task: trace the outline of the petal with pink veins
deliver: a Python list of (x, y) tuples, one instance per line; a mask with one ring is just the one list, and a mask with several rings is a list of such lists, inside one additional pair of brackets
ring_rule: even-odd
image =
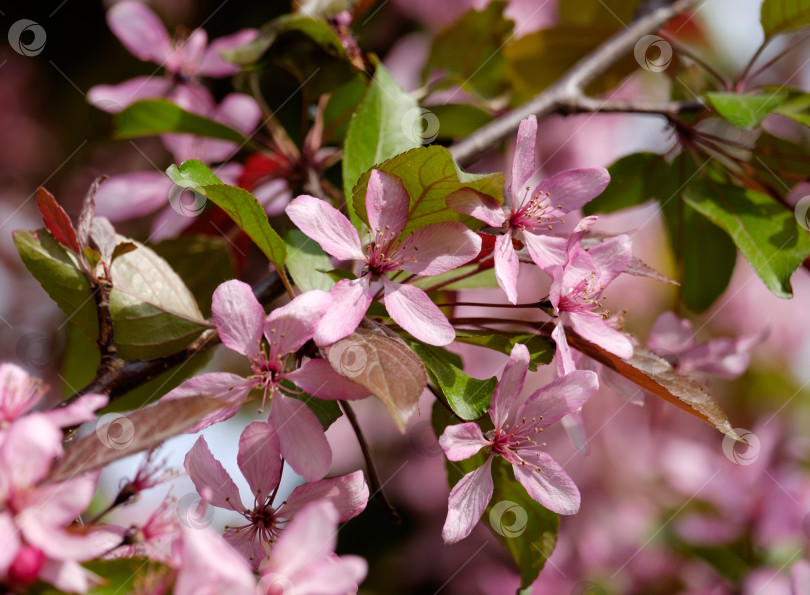
[(500, 228), (507, 219), (503, 207), (498, 201), (491, 197), (478, 192), (471, 188), (463, 188), (452, 193), (447, 197), (446, 202), (447, 206), (459, 213), (470, 216), (484, 222), (493, 227)]
[(6, 510), (0, 511), (0, 542), (3, 546), (0, 550), (0, 576), (5, 576), (8, 569), (14, 560), (21, 545), (19, 532), (11, 516)]
[(365, 315), (373, 298), (368, 277), (362, 277), (354, 280), (344, 279), (338, 282), (329, 292), (332, 299), (332, 305), (320, 320), (314, 338), (316, 344), (320, 346), (331, 345), (355, 331)]
[(264, 326), (264, 335), (269, 343), (269, 357), (272, 363), (279, 357), (284, 357), (296, 351), (312, 338), (318, 328), (320, 320), (332, 305), (332, 298), (329, 293), (319, 290), (311, 290), (297, 296), (287, 304), (272, 311), (268, 316)]
[(580, 506), (580, 494), (577, 486), (553, 458), (545, 452), (537, 451), (530, 461), (531, 465), (539, 467), (539, 471), (529, 465), (512, 465), (517, 480), (521, 483), (533, 499), (550, 510), (559, 514), (567, 515), (576, 514)]
[(440, 274), (457, 268), (469, 262), (479, 254), (482, 242), (480, 236), (459, 222), (445, 222), (429, 225), (418, 230), (409, 236), (397, 252), (397, 257), (405, 261), (401, 268), (412, 273), (427, 276)]
[(208, 528), (201, 530), (184, 527), (181, 540), (176, 546), (179, 562), (177, 576), (172, 592), (176, 595), (193, 595), (223, 593), (230, 595), (256, 595), (256, 581), (247, 563), (241, 555), (232, 548), (215, 532)]
[(623, 359), (629, 359), (633, 354), (633, 344), (625, 334), (615, 329), (599, 315), (591, 312), (575, 312), (569, 314), (569, 319), (574, 330), (584, 338)]
[(269, 420), (278, 437), (282, 456), (291, 467), (308, 481), (314, 481), (322, 478), (328, 472), (332, 458), (332, 453), (321, 423), (314, 414), (303, 402), (277, 393), (273, 398)]
[(423, 290), (410, 285), (394, 283), (383, 276), (382, 280), (385, 288), (384, 303), (391, 317), (405, 330), (419, 340), (432, 345), (441, 346), (451, 343), (455, 337), (455, 332), (446, 317)]
[(603, 241), (588, 250), (588, 254), (599, 271), (599, 284), (603, 287), (607, 287), (615, 278), (629, 267), (632, 261), (632, 241), (628, 235), (619, 235)]
[(461, 478), (451, 491), (448, 500), (448, 514), (442, 532), (442, 539), (449, 544), (456, 543), (467, 537), (471, 533), (483, 514), (492, 496), (494, 489), (491, 472), (492, 458), (491, 455), (482, 466)]
[[(568, 213), (579, 209), (591, 200), (603, 192), (610, 180), (609, 174), (605, 168), (581, 168), (562, 171), (544, 180), (538, 180), (537, 184), (532, 186), (532, 193), (549, 193), (549, 204), (558, 212), (562, 214)], [(529, 180), (528, 184), (532, 184), (533, 180)]]
[(682, 319), (673, 312), (669, 311), (661, 314), (656, 320), (651, 329), (647, 342), (648, 348), (662, 355), (672, 354), (677, 355), (695, 346), (694, 331), (691, 322), (687, 319)]
[(157, 15), (142, 2), (126, 0), (114, 5), (107, 13), (107, 22), (111, 30), (131, 54), (143, 61), (150, 61), (161, 65), (171, 56), (172, 50), (169, 35), (164, 25)]
[(518, 343), (513, 346), (506, 365), (499, 381), (492, 395), (489, 410), (490, 415), (496, 427), (501, 427), (506, 423), (509, 412), (517, 400), (523, 389), (525, 378), (529, 369), (530, 355), (525, 345)]
[(372, 234), (383, 233), (383, 239), (377, 243), (383, 243), (394, 237), (399, 236), (407, 222), (410, 204), (410, 198), (400, 178), (378, 170), (372, 170), (370, 175), (365, 199), (369, 224)]
[(143, 216), (169, 204), (169, 195), (175, 184), (163, 172), (149, 171), (127, 173), (113, 176), (99, 185), (95, 198), (97, 216), (105, 216), (111, 221), (115, 222)]
[(519, 272), (519, 259), (512, 242), (512, 233), (510, 229), (504, 234), (497, 237), (494, 248), (494, 265), (496, 277), (499, 285), (506, 294), (508, 299), (512, 304), (516, 304), (517, 300), (517, 283)]
[(365, 398), (370, 395), (369, 390), (365, 388), (346, 377), (337, 373), (328, 362), (323, 359), (311, 359), (304, 362), (298, 369), (285, 374), (285, 378), (291, 381), (310, 395), (320, 399), (331, 400), (356, 400)]
[(197, 423), (186, 431), (186, 433), (195, 433), (215, 423), (228, 419), (237, 413), (252, 388), (257, 384), (255, 380), (243, 378), (234, 374), (223, 372), (213, 372), (198, 375), (186, 380), (170, 392), (163, 396), (161, 400), (171, 400), (201, 395), (221, 400), (232, 405), (217, 410), (207, 415)]
[(244, 507), (237, 487), (222, 465), (212, 454), (204, 437), (200, 436), (185, 457), (184, 466), (196, 489), (199, 494), (208, 496), (212, 505), (237, 512), (243, 512)]
[(60, 428), (64, 428), (96, 419), (96, 411), (102, 408), (108, 403), (109, 399), (108, 395), (98, 394), (85, 394), (74, 402), (62, 408), (56, 408), (43, 412), (51, 423)]
[(288, 498), (283, 508), (283, 518), (293, 518), (310, 503), (321, 500), (330, 501), (338, 512), (338, 522), (344, 522), (359, 515), (366, 507), (369, 496), (369, 490), (361, 470), (343, 476), (306, 483), (295, 488)]
[(275, 574), (286, 578), (295, 584), (296, 575), (304, 570), (313, 563), (331, 555), (336, 545), (337, 527), (339, 513), (330, 502), (322, 501), (309, 504), (292, 519), (279, 538), (267, 559), (260, 569), (263, 575)]
[(280, 478), (283, 464), (277, 445), (277, 441), (271, 425), (264, 421), (254, 421), (245, 428), (240, 436), (237, 459), (237, 463), (243, 475), (246, 479), (257, 502), (264, 502), (277, 488)]
[(557, 324), (551, 334), (551, 338), (553, 339), (556, 345), (555, 360), (555, 366), (557, 375), (561, 377), (576, 369), (576, 367), (571, 350), (566, 337), (563, 323), (560, 320)]
[(522, 233), (520, 237), (525, 243), (530, 256), (533, 262), (545, 272), (552, 267), (562, 265), (565, 261), (565, 257), (567, 242), (566, 238), (554, 236), (535, 234), (527, 231)]
[(328, 253), (341, 260), (364, 260), (365, 256), (357, 232), (348, 219), (339, 211), (321, 199), (306, 195), (301, 195), (294, 199), (287, 207), (285, 211), (295, 225), (309, 237), (315, 241)]
[(230, 76), (237, 73), (242, 67), (226, 60), (222, 56), (222, 52), (233, 49), (251, 42), (258, 36), (258, 30), (254, 29), (246, 29), (230, 35), (219, 38), (210, 43), (205, 51), (201, 61), (198, 66), (197, 73), (202, 76), (206, 76), (214, 78), (220, 78)]
[(477, 423), (471, 422), (454, 425), (446, 427), (439, 439), (439, 444), (449, 461), (460, 461), (468, 458), (474, 455), (490, 443), (484, 437), (480, 428)]
[(588, 455), (590, 451), (590, 446), (587, 437), (582, 416), (579, 412), (572, 412), (563, 416), (560, 420), (573, 446), (583, 455)]
[(536, 159), (536, 146), (537, 124), (536, 116), (532, 115), (521, 121), (519, 126), (512, 164), (510, 187), (510, 194), (512, 198), (512, 205), (515, 210), (521, 207), (523, 202), (520, 198), (526, 193), (525, 184), (532, 176), (534, 172)]
[(530, 419), (533, 425), (539, 428), (544, 428), (558, 421), (565, 415), (579, 410), (598, 389), (599, 385), (596, 373), (588, 370), (576, 370), (554, 380), (533, 393), (518, 409), (516, 417), (520, 419), (525, 418)]
[(213, 293), (212, 302), (212, 314), (218, 334), (224, 345), (238, 353), (246, 355), (251, 360), (255, 359), (259, 353), (260, 343), (265, 322), (265, 314), (263, 308), (256, 298), (250, 285), (238, 280), (230, 280), (219, 285)]
[(0, 467), (3, 471), (0, 481), (0, 493), (7, 492), (11, 488), (26, 488), (34, 485), (46, 476), (55, 458), (62, 454), (62, 432), (48, 420), (47, 416), (41, 413), (31, 413), (18, 419), (5, 430), (4, 435), (0, 434)]

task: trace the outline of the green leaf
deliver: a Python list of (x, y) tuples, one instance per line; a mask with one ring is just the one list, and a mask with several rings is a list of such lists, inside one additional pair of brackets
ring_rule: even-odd
[(199, 160), (193, 159), (182, 163), (179, 167), (173, 164), (167, 168), (166, 173), (169, 178), (177, 185), (181, 187), (194, 189), (198, 191), (202, 191), (202, 186), (218, 184), (222, 184), (222, 181), (213, 173), (209, 167)]
[(114, 134), (115, 138), (123, 139), (157, 135), (171, 133), (186, 133), (204, 137), (226, 140), (240, 144), (248, 142), (244, 135), (236, 130), (225, 125), (196, 114), (191, 113), (183, 109), (172, 102), (164, 99), (150, 99), (139, 101), (132, 104), (115, 116), (116, 129)]
[(666, 167), (661, 155), (655, 153), (643, 152), (629, 155), (622, 158), (609, 167), (610, 182), (605, 191), (583, 207), (583, 212), (586, 216), (598, 213), (609, 213), (648, 202), (655, 194), (654, 186), (659, 182), (659, 176)]
[(233, 277), (233, 262), (225, 238), (199, 235), (168, 239), (152, 246), (153, 250), (170, 264), (172, 268), (181, 278), (194, 296), (204, 316), (210, 317), (212, 294), (219, 284)]
[[(507, 60), (511, 79), (517, 95), (513, 103), (519, 104), (540, 92), (563, 76), (574, 64), (624, 27), (617, 21), (615, 24), (605, 25), (562, 24), (526, 35), (507, 44), (502, 50)], [(588, 85), (587, 92), (594, 93), (606, 91), (614, 87), (626, 76), (639, 68), (632, 55), (627, 55), (602, 72), (598, 78)]]
[(357, 76), (334, 91), (330, 96), (323, 111), (324, 128), (323, 137), (324, 144), (329, 143), (341, 144), (345, 138), (351, 117), (355, 110), (366, 93), (367, 87), (364, 76)]
[(492, 393), (497, 383), (497, 377), (492, 377), (485, 380), (476, 379), (468, 375), (461, 369), (453, 364), (444, 354), (442, 350), (410, 338), (403, 338), (409, 346), (423, 362), (431, 377), (441, 390), (450, 406), (457, 415), (465, 420), (474, 420), (479, 418), (487, 411)]
[(763, 0), (760, 19), (766, 38), (785, 32), (794, 30), (805, 26), (810, 25), (810, 0)]
[(343, 160), (343, 183), (349, 215), (354, 223), (358, 224), (357, 207), (352, 204), (352, 191), (361, 175), (375, 165), (400, 153), (422, 145), (422, 138), (414, 129), (415, 124), (420, 120), (422, 113), (415, 100), (398, 85), (385, 68), (381, 64), (377, 64), (374, 76), (361, 102), (353, 114), (347, 130)]
[(508, 90), (507, 65), (501, 49), (513, 33), (514, 22), (503, 15), (508, 3), (501, 1), (492, 2), (481, 11), (471, 10), (438, 35), (433, 42), (427, 62), (421, 74), (424, 82), (433, 71), (440, 70), (449, 79), (459, 84), (462, 89), (467, 89), (488, 98), (497, 97)]
[(724, 229), (769, 289), (778, 297), (789, 298), (793, 296), (790, 278), (793, 273), (810, 254), (810, 238), (805, 230), (800, 228), (792, 212), (768, 196), (754, 191), (716, 182), (703, 182), (689, 185), (683, 196), (690, 205)]
[(810, 127), (810, 94), (799, 91), (792, 91), (787, 99), (780, 104), (774, 111), (779, 114), (789, 118), (805, 126)]
[(522, 588), (528, 588), (537, 577), (555, 548), (559, 529), (559, 516), (545, 508), (530, 497), (526, 490), (514, 477), (513, 467), (501, 457), (495, 457), (492, 467), (494, 488), (493, 495), (484, 517), (495, 535), (506, 548), (519, 568)]
[(331, 270), (332, 266), (329, 256), (323, 251), (319, 245), (297, 229), (290, 229), (287, 234), (285, 240), (287, 247), (287, 254), (286, 265), (291, 277), (300, 290), (305, 292), (314, 289), (329, 291), (335, 283), (326, 271)]
[(492, 115), (480, 108), (469, 104), (439, 104), (426, 107), (435, 117), (438, 123), (437, 138), (442, 139), (453, 139), (466, 136), (492, 121)]
[(95, 303), (92, 297), (92, 288), (85, 274), (80, 269), (77, 259), (45, 229), (35, 231), (17, 230), (12, 233), (15, 244), (25, 266), (62, 311), (68, 320), (81, 329), (91, 341), (95, 342), (98, 337), (98, 323)]
[[(138, 577), (142, 577), (149, 574), (169, 573), (169, 568), (153, 559), (141, 558), (121, 558), (112, 560), (92, 560), (81, 565), (101, 577), (105, 583), (98, 585), (91, 585), (85, 595), (118, 595), (135, 592), (134, 583)], [(65, 592), (40, 583), (25, 591), (30, 595), (60, 595)]]
[(725, 119), (736, 126), (747, 129), (752, 129), (756, 127), (773, 111), (778, 107), (787, 96), (786, 92), (745, 95), (734, 93), (708, 93), (707, 98), (716, 111)]
[[(470, 276), (448, 284), (441, 288), (440, 291), (454, 291), (462, 289), (469, 289), (493, 287), (497, 287), (498, 285), (493, 266), (492, 267), (482, 269), (478, 272)], [(465, 265), (451, 271), (428, 277), (418, 277), (409, 283), (424, 290), (443, 282), (460, 277), (468, 273), (474, 272), (478, 267), (477, 263), (469, 265)]]
[(555, 352), (555, 344), (549, 339), (540, 335), (503, 331), (498, 333), (482, 330), (457, 329), (455, 341), (476, 345), (510, 355), (514, 345), (520, 343), (526, 346), (530, 354), (530, 369), (536, 372), (538, 365), (545, 365), (550, 363)]
[(313, 412), (320, 422), (325, 432), (337, 419), (343, 416), (337, 401), (330, 401), (316, 398), (302, 391), (288, 381), (282, 380), (282, 386), (285, 394), (302, 402)]
[[(452, 193), (462, 188), (470, 188), (503, 202), (504, 177), (501, 173), (489, 174), (470, 174), (462, 171), (458, 168), (448, 150), (440, 146), (429, 146), (411, 150), (379, 164), (374, 168), (399, 176), (410, 196), (409, 218), (403, 233), (407, 234), (430, 224), (446, 221), (461, 221), (473, 229), (483, 227), (483, 223), (473, 218), (458, 213), (446, 205), (446, 199)], [(354, 206), (357, 214), (363, 222), (367, 223), (365, 197), (370, 171), (366, 171), (354, 187)]]

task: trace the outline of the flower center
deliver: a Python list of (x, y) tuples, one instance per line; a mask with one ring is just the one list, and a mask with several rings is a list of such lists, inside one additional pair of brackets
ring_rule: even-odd
[(552, 206), (550, 193), (543, 191), (537, 191), (532, 195), (531, 187), (526, 186), (522, 197), (519, 203), (523, 205), (511, 217), (510, 224), (519, 229), (533, 231), (537, 229), (544, 228), (549, 231), (553, 230), (553, 225), (559, 223), (564, 225), (565, 221), (560, 215), (563, 205)]
[(595, 271), (591, 271), (581, 279), (573, 286), (565, 289), (560, 301), (560, 310), (567, 311), (587, 311), (602, 310), (601, 317), (606, 318), (610, 317), (610, 312), (604, 309), (604, 304), (599, 301), (605, 299), (601, 294), (605, 287), (599, 284), (599, 274)]
[(404, 263), (418, 261), (414, 256), (402, 256), (401, 252), (407, 249), (419, 250), (417, 246), (413, 246), (413, 234), (403, 241), (400, 240), (400, 234), (394, 234), (388, 225), (383, 229), (377, 229), (373, 235), (369, 232), (370, 239), (367, 246), (366, 266), (364, 271), (374, 276), (379, 276), (391, 271), (399, 270)]
[(490, 443), (490, 447), (493, 453), (501, 456), (512, 464), (527, 465), (535, 471), (541, 471), (539, 466), (526, 459), (532, 455), (539, 458), (538, 448), (547, 446), (545, 442), (540, 443), (535, 439), (543, 432), (543, 428), (538, 427), (538, 422), (543, 420), (542, 416), (538, 419), (534, 417), (530, 419), (523, 417), (519, 422), (512, 425), (506, 423), (501, 427), (490, 431), (485, 436)]

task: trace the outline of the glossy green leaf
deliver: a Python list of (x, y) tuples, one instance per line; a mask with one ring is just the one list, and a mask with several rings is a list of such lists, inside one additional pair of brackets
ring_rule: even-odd
[[(363, 173), (373, 166), (393, 157), (398, 154), (421, 145), (423, 140), (415, 126), (421, 121), (422, 113), (415, 100), (399, 86), (383, 66), (378, 64), (372, 81), (368, 88), (364, 97), (352, 116), (346, 136), (342, 166), (343, 170), (343, 184), (349, 214), (356, 226), (359, 220), (356, 215), (361, 211), (357, 206), (352, 204), (353, 189)], [(364, 208), (362, 218), (365, 218)]]
[(752, 129), (756, 127), (773, 111), (782, 103), (787, 96), (783, 91), (775, 93), (766, 93), (754, 95), (746, 95), (734, 93), (708, 93), (707, 98), (716, 111), (725, 119), (736, 126), (747, 129)]
[(538, 365), (545, 365), (550, 363), (555, 352), (555, 344), (546, 337), (533, 334), (504, 331), (495, 333), (495, 332), (483, 330), (456, 329), (456, 341), (469, 344), (476, 345), (497, 351), (509, 356), (515, 344), (520, 343), (526, 346), (530, 354), (530, 369), (536, 372)]
[(115, 116), (115, 138), (123, 139), (172, 133), (185, 133), (205, 137), (225, 140), (241, 144), (248, 142), (242, 133), (221, 123), (187, 111), (170, 101), (163, 99), (148, 99), (133, 103)]
[(503, 15), (507, 3), (502, 1), (490, 2), (482, 11), (472, 10), (466, 13), (449, 27), (438, 34), (434, 41), (423, 71), (423, 80), (427, 80), (430, 74), (436, 71), (442, 72), (447, 79), (456, 83), (463, 89), (468, 89), (485, 97), (495, 97), (507, 91), (509, 87), (506, 60), (501, 51), (506, 41), (512, 36), (514, 23)]
[(810, 0), (764, 0), (761, 7), (760, 19), (766, 37), (771, 37), (777, 34), (798, 29), (810, 25)]
[[(460, 171), (447, 149), (439, 146), (429, 146), (411, 150), (379, 164), (376, 169), (394, 174), (401, 179), (410, 197), (410, 206), (408, 222), (404, 230), (405, 235), (430, 224), (446, 221), (461, 221), (473, 229), (483, 227), (483, 223), (473, 218), (461, 215), (446, 205), (446, 199), (453, 192), (462, 188), (472, 188), (495, 199), (502, 204), (504, 179), (503, 174), (471, 174)], [(366, 171), (354, 188), (354, 202), (356, 213), (363, 222), (367, 223), (365, 197), (370, 171)]]
[(425, 106), (436, 119), (434, 125), (438, 124), (437, 133), (437, 138), (444, 139), (453, 139), (466, 136), (492, 121), (493, 117), (486, 111), (473, 105), (461, 103), (457, 104), (444, 104)]
[(474, 420), (479, 418), (487, 411), (492, 393), (497, 383), (497, 377), (492, 377), (485, 380), (481, 380), (471, 377), (445, 357), (442, 350), (410, 338), (405, 338), (406, 343), (423, 362), (431, 378), (442, 392), (453, 411), (464, 420)]
[(300, 290), (305, 292), (314, 289), (329, 291), (335, 283), (327, 272), (333, 269), (330, 258), (317, 243), (297, 229), (290, 229), (286, 235), (285, 240), (287, 247), (287, 253), (286, 266), (293, 280)]
[(323, 110), (324, 131), (323, 136), (324, 143), (342, 143), (345, 138), (352, 115), (367, 91), (366, 78), (360, 74), (334, 91), (330, 96)]
[(769, 196), (750, 190), (715, 182), (702, 182), (689, 185), (684, 194), (684, 198), (690, 205), (724, 229), (769, 289), (778, 297), (789, 298), (793, 296), (790, 278), (793, 273), (810, 254), (810, 238), (805, 230), (799, 227), (792, 211), (781, 205)]
[(222, 181), (213, 173), (209, 167), (199, 160), (193, 159), (182, 163), (179, 167), (173, 164), (167, 168), (166, 173), (169, 178), (177, 185), (184, 188), (190, 188), (201, 191), (201, 187), (207, 185), (222, 184)]
[(775, 112), (806, 126), (810, 127), (810, 94), (799, 91), (793, 91), (787, 99), (780, 104), (775, 110)]
[(583, 214), (588, 215), (599, 213), (608, 213), (642, 204), (652, 199), (656, 195), (655, 188), (666, 165), (661, 155), (655, 153), (643, 152), (629, 155), (620, 159), (608, 168), (610, 176), (610, 182), (604, 192), (588, 203), (583, 208)]

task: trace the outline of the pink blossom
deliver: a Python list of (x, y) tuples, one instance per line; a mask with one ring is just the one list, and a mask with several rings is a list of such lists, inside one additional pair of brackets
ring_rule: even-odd
[(226, 593), (230, 595), (256, 595), (256, 581), (250, 568), (242, 556), (237, 552), (218, 534), (209, 528), (195, 529), (185, 527), (173, 544), (173, 557), (177, 572), (173, 591), (174, 595), (218, 595)]
[[(368, 396), (367, 390), (336, 373), (324, 359), (308, 359), (295, 369), (288, 370), (288, 363), (293, 364), (295, 352), (313, 337), (319, 321), (333, 302), (328, 293), (316, 290), (299, 295), (286, 305), (276, 309), (267, 316), (248, 285), (240, 281), (232, 280), (220, 285), (213, 294), (212, 315), (223, 345), (248, 357), (253, 373), (248, 379), (224, 371), (208, 373), (191, 378), (162, 398), (173, 399), (202, 394), (223, 399), (233, 405), (217, 412), (190, 430), (197, 431), (213, 423), (227, 419), (235, 414), (252, 389), (259, 388), (263, 391), (262, 409), (271, 400), (269, 420), (277, 432), (282, 454), (294, 470), (309, 480), (319, 479), (326, 473), (331, 462), (331, 451), (320, 422), (311, 410), (300, 400), (284, 395), (280, 390), (282, 381), (290, 381), (314, 397), (325, 399), (356, 399)], [(262, 347), (262, 336), (267, 342), (267, 347)]]
[(413, 286), (391, 281), (386, 274), (399, 271), (428, 276), (450, 271), (472, 260), (480, 252), (481, 240), (476, 234), (459, 222), (445, 222), (426, 226), (406, 236), (402, 233), (409, 218), (410, 198), (401, 180), (395, 176), (372, 169), (366, 195), (366, 208), (371, 231), (368, 243), (364, 247), (356, 230), (345, 216), (323, 200), (307, 195), (299, 196), (291, 202), (286, 211), (291, 220), (308, 236), (318, 242), (325, 251), (340, 260), (356, 260), (365, 263), (359, 279), (339, 281), (331, 291), (333, 305), (324, 317), (315, 336), (316, 343), (323, 345), (334, 343), (354, 331), (362, 319), (381, 285), (384, 292), (383, 301), (391, 317), (404, 329), (418, 339), (433, 345), (445, 345), (453, 341), (456, 333), (444, 315), (423, 290)]
[(263, 595), (338, 595), (357, 592), (359, 584), (367, 574), (367, 562), (360, 557), (348, 555), (338, 556), (334, 554), (340, 512), (329, 501), (318, 501), (309, 504), (301, 510), (290, 523), (260, 567), (259, 592)]
[(342, 522), (351, 519), (364, 510), (367, 503), (369, 492), (361, 471), (342, 476), (304, 484), (296, 488), (285, 502), (273, 507), (283, 468), (283, 460), (279, 454), (275, 432), (267, 422), (255, 421), (246, 427), (240, 438), (237, 462), (254, 496), (253, 506), (244, 506), (236, 485), (219, 462), (212, 455), (204, 438), (200, 437), (186, 456), (185, 467), (200, 495), (216, 506), (237, 512), (247, 520), (246, 525), (226, 528), (224, 537), (236, 550), (242, 553), (256, 570), (270, 546), (276, 542), (286, 525), (303, 506), (315, 500), (328, 499), (336, 506)]
[(447, 427), (438, 442), (449, 460), (458, 461), (471, 457), (484, 447), (491, 453), (482, 466), (464, 476), (450, 492), (448, 514), (442, 535), (446, 543), (455, 543), (468, 536), (482, 515), (493, 493), (491, 466), (494, 455), (501, 456), (512, 465), (517, 480), (524, 486), (531, 497), (546, 508), (560, 514), (575, 514), (579, 509), (580, 495), (576, 486), (558, 463), (541, 449), (546, 443), (538, 443), (536, 439), (546, 427), (561, 419), (565, 414), (579, 409), (598, 388), (597, 375), (590, 371), (575, 370), (557, 379), (532, 394), (517, 410), (513, 417), (509, 414), (521, 393), (529, 367), (529, 351), (523, 344), (515, 344), (500, 381), (492, 396), (489, 413), (495, 428), (484, 434), (478, 424), (471, 422)]
[(219, 78), (236, 74), (241, 67), (224, 60), (221, 53), (252, 41), (259, 33), (253, 29), (248, 29), (220, 38), (208, 45), (207, 33), (201, 29), (195, 29), (186, 37), (178, 36), (172, 39), (160, 19), (143, 3), (130, 0), (125, 0), (114, 5), (107, 13), (107, 21), (111, 30), (131, 53), (141, 60), (155, 63), (166, 69), (168, 76), (150, 76), (138, 77), (113, 86), (101, 85), (93, 87), (88, 93), (89, 102), (106, 111), (115, 113), (132, 103), (141, 99), (167, 96), (173, 99), (184, 88), (197, 93), (208, 94), (199, 83), (199, 76)]
[(506, 195), (508, 205), (502, 206), (493, 199), (468, 189), (459, 190), (448, 197), (447, 205), (459, 212), (472, 216), (496, 228), (506, 227), (504, 233), (497, 238), (494, 251), (496, 277), (511, 303), (516, 303), (519, 259), (512, 239), (521, 240), (526, 246), (532, 260), (543, 270), (564, 264), (566, 239), (549, 233), (555, 225), (564, 223), (565, 215), (580, 208), (602, 192), (609, 182), (609, 173), (603, 168), (588, 168), (565, 170), (544, 180), (535, 170), (535, 150), (537, 123), (534, 115), (520, 123), (512, 169), (512, 179)]

